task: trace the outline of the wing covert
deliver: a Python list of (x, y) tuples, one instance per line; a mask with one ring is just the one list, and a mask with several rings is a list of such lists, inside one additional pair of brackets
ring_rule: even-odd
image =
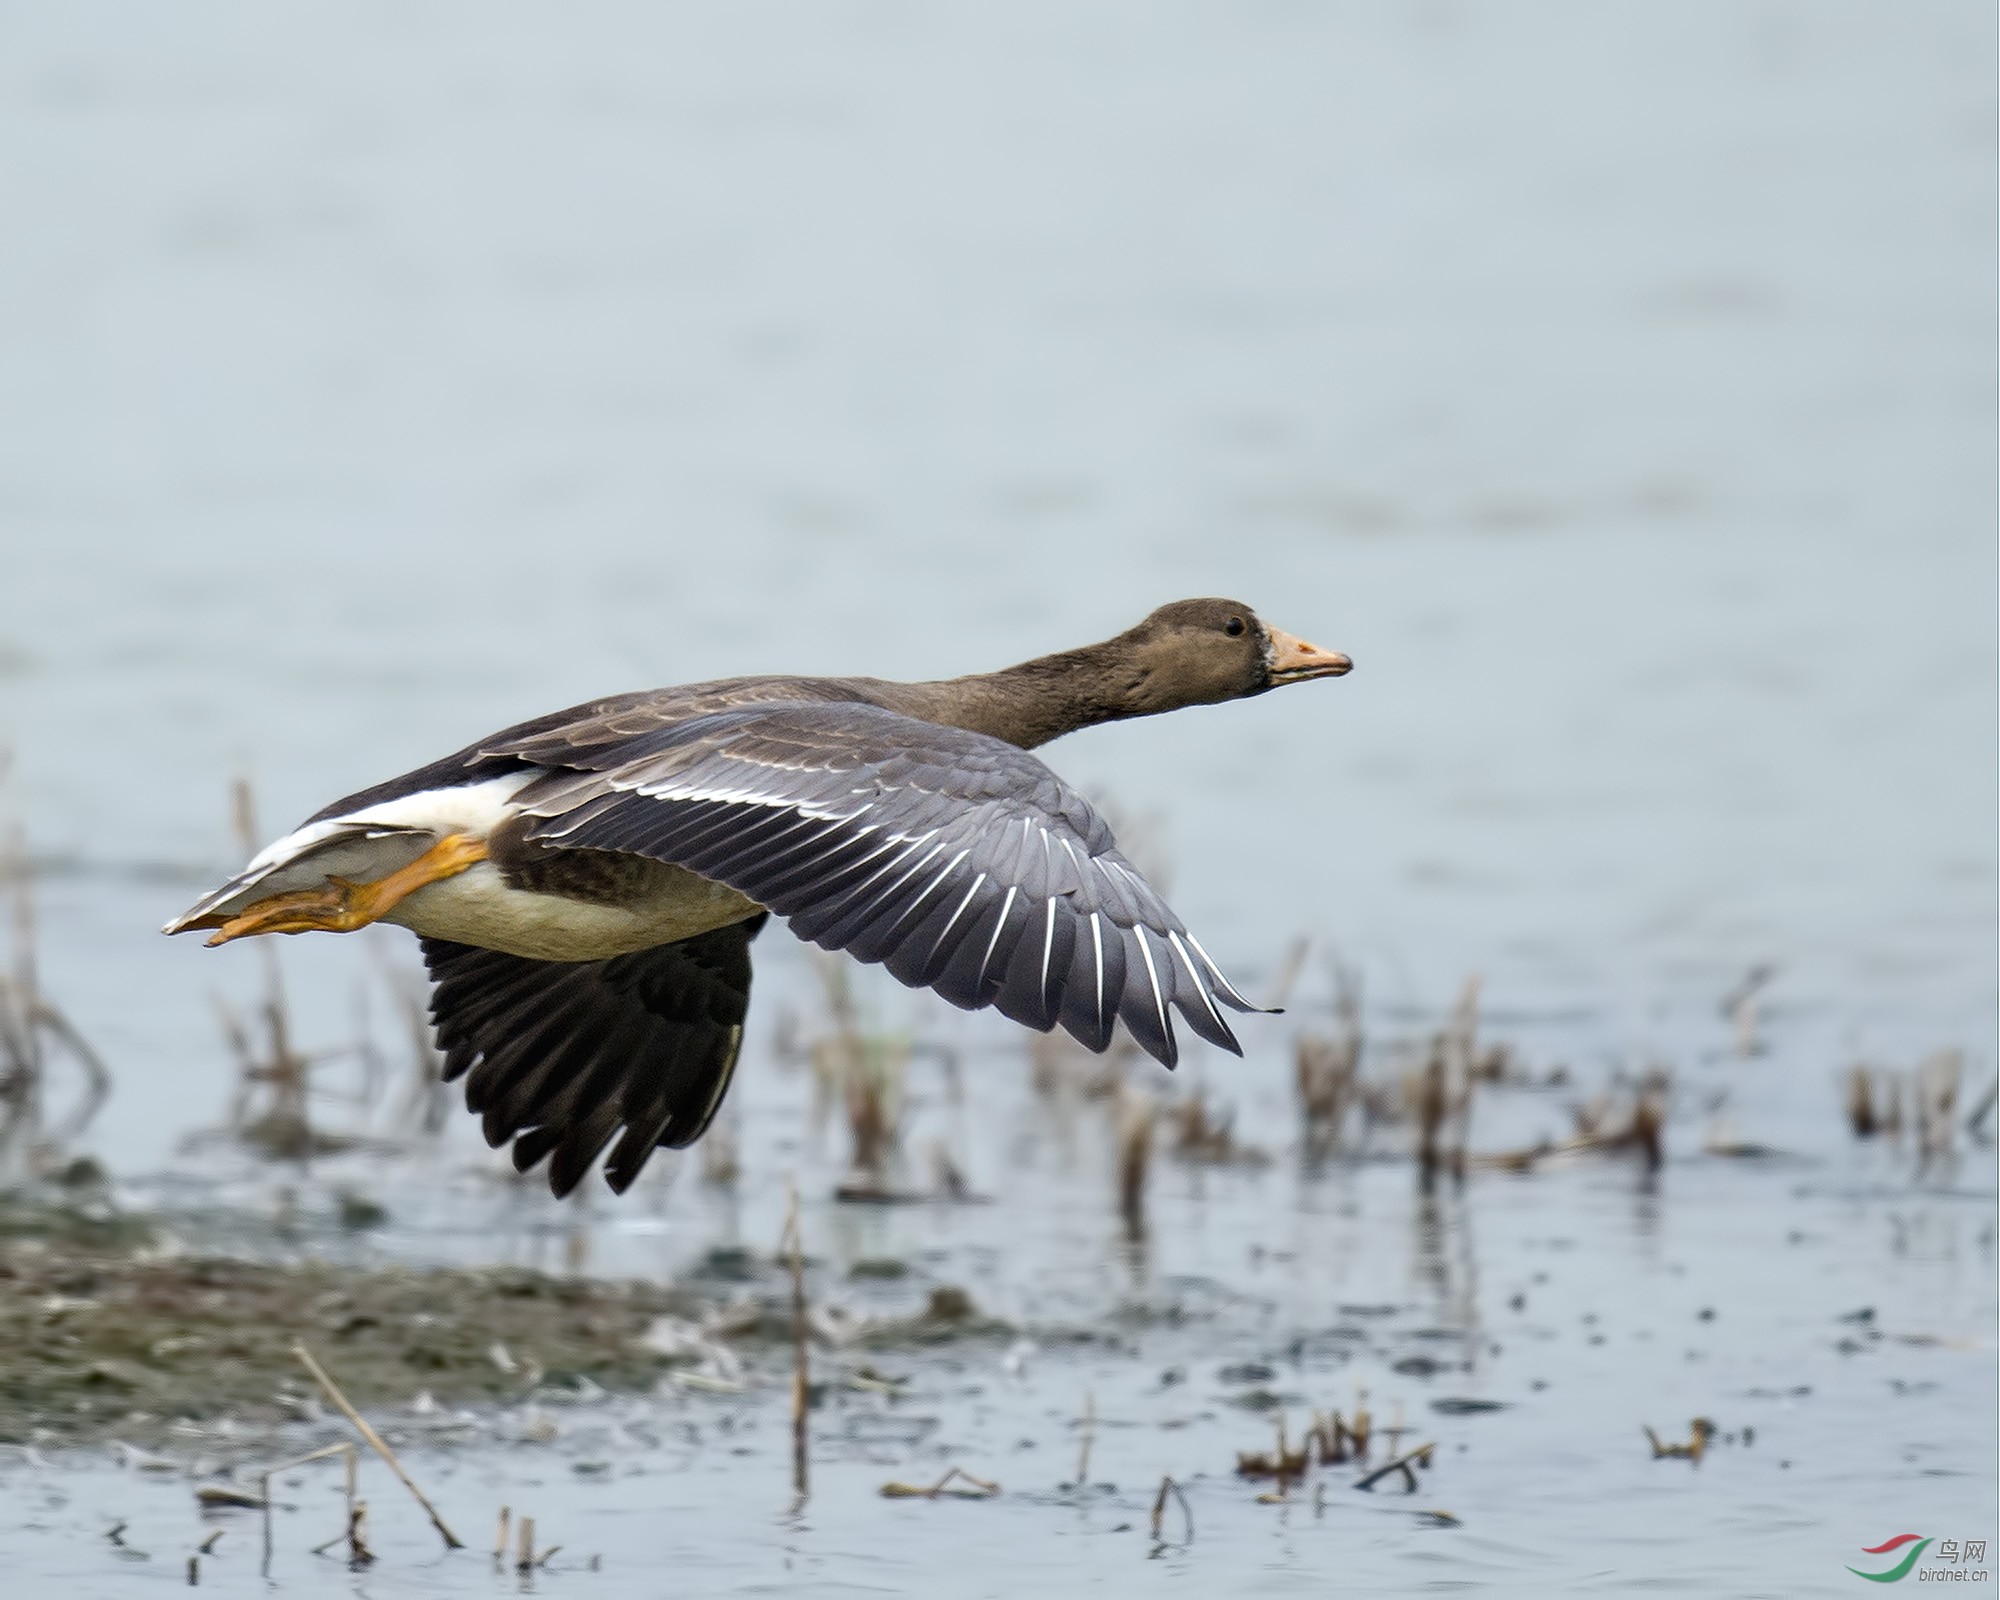
[(539, 845), (629, 852), (676, 864), (735, 889), (786, 918), (799, 937), (883, 965), (905, 985), (931, 988), (962, 1009), (991, 1008), (1043, 1032), (1059, 1024), (1092, 1049), (1106, 1048), (1116, 1020), (1165, 1065), (1178, 1059), (1172, 1010), (1201, 1038), (1241, 1054), (1219, 1006), (1252, 1011), (1160, 896), (1118, 851), (1107, 822), (1085, 799), (1032, 754), (997, 739), (852, 702), (767, 704), (729, 709), (642, 731), (621, 743), (552, 749), (533, 736), (492, 752), (559, 765), (515, 796)]

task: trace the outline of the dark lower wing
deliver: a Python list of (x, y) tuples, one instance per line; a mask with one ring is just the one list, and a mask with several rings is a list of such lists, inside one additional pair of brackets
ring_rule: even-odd
[(466, 1075), (467, 1108), (482, 1114), (485, 1137), (495, 1148), (513, 1138), (515, 1166), (524, 1172), (550, 1155), (549, 1186), (559, 1198), (572, 1190), (616, 1136), (604, 1171), (613, 1190), (626, 1191), (656, 1147), (686, 1147), (702, 1135), (724, 1099), (739, 1053), (751, 979), (749, 944), (766, 919), (760, 917), (687, 940), (598, 962), (543, 962), (432, 938), (419, 941), (435, 987), (431, 1007), (447, 1082)]

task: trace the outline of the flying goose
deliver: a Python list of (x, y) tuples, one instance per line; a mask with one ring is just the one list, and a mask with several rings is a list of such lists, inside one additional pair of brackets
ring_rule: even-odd
[(983, 675), (909, 684), (862, 678), (746, 677), (620, 695), (542, 716), (326, 807), (163, 930), (211, 930), (210, 946), (265, 933), (346, 932), (383, 920), (415, 931), (434, 987), (431, 1009), (446, 1080), (467, 1076), (466, 1103), (524, 1172), (548, 1156), (551, 1190), (567, 1195), (616, 1137), (603, 1173), (623, 1193), (656, 1147), (691, 1145), (711, 1122), (732, 1078), (749, 999), (751, 941), (774, 912), (801, 938), (887, 967), (899, 981), (1046, 1032), (1058, 1024), (1095, 1052), (1109, 1046), (1115, 1020), (1167, 1067), (1178, 1059), (1172, 1009), (1204, 1040), (1241, 1054), (1220, 1008), (1255, 1011), (1165, 902), (1119, 852), (1104, 818), (1030, 750), (1097, 723), (1252, 696), (1283, 684), (1348, 673), (1350, 659), (1282, 633), (1233, 600), (1197, 599), (1166, 605), (1117, 638)]

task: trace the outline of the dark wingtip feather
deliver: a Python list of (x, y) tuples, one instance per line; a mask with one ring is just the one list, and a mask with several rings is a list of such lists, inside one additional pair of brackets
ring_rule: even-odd
[[(528, 1172), (555, 1150), (562, 1137), (561, 1129), (545, 1126), (524, 1130), (515, 1140), (511, 1154), (516, 1170), (522, 1173)], [(557, 1189), (558, 1198), (567, 1191)]]
[(607, 1184), (615, 1194), (624, 1194), (636, 1179), (654, 1149), (664, 1142), (665, 1127), (652, 1127), (641, 1125), (627, 1125), (604, 1165), (603, 1172)]
[(580, 1183), (619, 1127), (619, 1111), (615, 1102), (602, 1105), (585, 1117), (561, 1131), (548, 1174), (551, 1191), (558, 1198), (563, 1198)]
[(432, 1011), (451, 1076), (466, 1072), (467, 1106), (482, 1115), (482, 1133), (495, 1148), (513, 1139), (514, 1166), (524, 1173), (550, 1158), (549, 1188), (559, 1198), (571, 1193), (623, 1128), (605, 1176), (615, 1192), (627, 1190), (658, 1143), (690, 1143), (708, 1123), (725, 1094), (739, 1054), (750, 981), (749, 941), (765, 921), (761, 916), (692, 939), (602, 962), (540, 962), (434, 939), (422, 942), (435, 987)]
[(1239, 1056), (1243, 1054), (1242, 1047), (1231, 1029), (1218, 1013), (1211, 1013), (1208, 1007), (1181, 994), (1176, 994), (1172, 1003), (1189, 1029), (1209, 1044)]
[(1147, 1054), (1171, 1071), (1176, 1067), (1179, 1056), (1178, 1040), (1170, 1018), (1163, 1027), (1151, 989), (1136, 982), (1127, 990), (1118, 1012), (1134, 1039)]
[(1148, 1055), (1169, 1071), (1175, 1070), (1179, 1057), (1178, 1041), (1171, 1024), (1162, 1032), (1148, 1002), (1145, 1007), (1140, 1026), (1134, 1028), (1131, 1016), (1120, 1013), (1134, 1039)]
[(1241, 1013), (1282, 1014), (1277, 1008), (1260, 1007), (1241, 994), (1191, 932), (1183, 931), (1185, 942), (1206, 968), (1213, 981), (1209, 987), (1216, 998), (1232, 1009)]

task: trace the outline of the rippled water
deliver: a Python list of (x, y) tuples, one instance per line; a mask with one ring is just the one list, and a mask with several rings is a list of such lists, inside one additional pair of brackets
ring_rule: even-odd
[[(551, 1594), (758, 1593), (801, 1581), (820, 1591), (983, 1595), (1180, 1582), (1232, 1593), (1359, 1592), (1828, 1594), (1892, 1529), (1965, 1539), (1991, 1530), (1995, 1297), (1990, 1153), (1912, 1186), (1906, 1162), (1886, 1151), (1753, 1165), (1701, 1156), (1686, 1125), (1656, 1186), (1619, 1163), (1475, 1181), (1425, 1200), (1402, 1163), (1196, 1174), (1167, 1165), (1154, 1183), (1151, 1244), (1135, 1250), (1116, 1236), (1094, 1126), (1068, 1161), (1014, 1074), (992, 1076), (962, 1152), (990, 1207), (807, 1208), (806, 1237), (830, 1273), (821, 1301), (862, 1311), (920, 1305), (932, 1285), (953, 1283), (1026, 1336), (954, 1343), (933, 1352), (817, 1352), (814, 1374), (834, 1382), (863, 1362), (911, 1384), (899, 1400), (835, 1391), (814, 1415), (814, 1496), (789, 1509), (790, 1444), (782, 1354), (746, 1397), (678, 1393), (563, 1404), (561, 1388), (436, 1444), (436, 1417), (376, 1411), (475, 1553), (501, 1504), (531, 1513), (564, 1557), (532, 1587)], [(187, 1474), (232, 1459), (269, 1460), (270, 1448), (213, 1439), (170, 1446), (177, 1473), (0, 1460), (16, 1521), (0, 1544), (45, 1580), (118, 1592), (132, 1566), (102, 1539), (115, 1517), (154, 1581), (178, 1581), (187, 1555), (215, 1527), (226, 1531), (202, 1581), (222, 1593), (260, 1592), (255, 1518), (195, 1514)], [(799, 1098), (753, 1114), (740, 1209), (683, 1181), (662, 1213), (636, 1199), (584, 1223), (599, 1269), (672, 1273), (716, 1238), (765, 1247), (777, 1235), (780, 1169), (822, 1194), (835, 1168), (808, 1153)], [(363, 1467), (379, 1564), (360, 1578), (306, 1551), (340, 1527), (334, 1471), (303, 1474), (283, 1493), (273, 1577), (281, 1592), (419, 1595), (513, 1590), (480, 1552), (442, 1560), (425, 1521), (372, 1461)], [(1232, 1475), (1236, 1451), (1269, 1449), (1277, 1403), (1296, 1437), (1311, 1406), (1351, 1408), (1364, 1390), (1379, 1424), (1440, 1448), (1419, 1492), (1355, 1493), (1339, 1468), (1278, 1506)], [(553, 1208), (511, 1206), (448, 1200), (411, 1177), (390, 1191), (394, 1256), (561, 1254)], [(882, 1501), (885, 1481), (928, 1483), (952, 1464), (998, 1480), (1005, 1493), (988, 1503)], [(1196, 1534), (1161, 1550), (1147, 1536), (1152, 1499), (1165, 1473), (1185, 1486)], [(1712, 1416), (1725, 1435), (1699, 1465), (1650, 1459), (1640, 1427), (1683, 1439), (1692, 1415)], [(1087, 1496), (1063, 1488), (1075, 1475), (1086, 1394), (1097, 1418)], [(907, 1262), (908, 1278), (877, 1287), (849, 1276), (854, 1262)], [(1270, 1124), (1271, 1095), (1243, 1105), (1251, 1134)], [(946, 1120), (928, 1095), (918, 1123), (934, 1131)]]
[[(1815, 1159), (1803, 1174), (1676, 1167), (1651, 1199), (1610, 1178), (1479, 1184), (1442, 1228), (1482, 1330), (1554, 1237), (1567, 1272), (1663, 1319), (1649, 1349), (1581, 1356), (1576, 1394), (1481, 1419), (1455, 1533), (1263, 1512), (1218, 1481), (1182, 1579), (1305, 1586), (1334, 1571), (1509, 1588), (1554, 1565), (1580, 1582), (1810, 1592), (1891, 1521), (1977, 1520), (1924, 1474), (1934, 1446), (1992, 1510), (1991, 1158), (1922, 1193), (1902, 1170), (1856, 1168), (1836, 1122), (1835, 1069), (1957, 1043), (1992, 1072), (1996, 950), (1993, 19), (1982, 9), (1813, 4), (1472, 8), (1442, 1), (1358, 8), (599, 7), (558, 20), (432, 9), (17, 11), (0, 37), (0, 723), (39, 874), (45, 980), (117, 1069), (98, 1144), (120, 1172), (156, 1170), (228, 1094), (210, 994), (248, 990), (256, 963), (152, 931), (232, 860), (226, 785), (253, 773), (269, 828), (518, 717), (602, 692), (746, 670), (955, 673), (1110, 634), (1167, 597), (1224, 592), (1360, 664), (1351, 679), (1076, 737), (1049, 758), (1165, 838), (1179, 907), (1227, 967), (1266, 977), (1296, 931), (1324, 932), (1366, 968), (1381, 1028), (1483, 971), (1501, 1033), (1585, 1067), (1654, 1053), (1682, 1065), (1754, 1137)], [(1124, 1510), (864, 1506), (872, 1483), (833, 1478), (805, 1523), (779, 1537), (760, 1489), (699, 1471), (606, 1484), (592, 1511), (629, 1553), (670, 1480), (682, 1560), (740, 1587), (779, 1581), (779, 1546), (820, 1583), (983, 1593), (982, 1564), (1128, 1575)], [(1832, 1317), (1865, 1297), (1978, 1347), (1922, 1406), (1879, 1381), (1820, 1413), (1789, 1476), (1662, 1478), (1599, 1435), (1736, 1396), (1832, 1358)], [(1245, 1281), (1249, 1230), (1297, 1238), (1281, 1324), (1332, 1319), (1317, 1272), (1409, 1279), (1429, 1251), (1399, 1169), (1300, 1186), (1279, 1169), (1158, 1236), (1147, 1271)], [(1028, 1189), (972, 1228), (1007, 1295), (1066, 1261), (1101, 1305), (1122, 1272), (1096, 1183)], [(771, 933), (743, 1091), (759, 1206), (794, 1151), (798, 1086), (768, 1070), (775, 1002), (809, 994), (804, 962)], [(368, 950), (323, 939), (286, 946), (287, 976), (309, 1034), (344, 1037)], [(1282, 1143), (1288, 1022), (1250, 1022), (1251, 1060), (1197, 1068)], [(1007, 1104), (1019, 1055), (1006, 1026), (877, 989), (886, 1013), (967, 1048)], [(1766, 1058), (1720, 1064), (1717, 995), (1758, 961), (1777, 962)], [(1678, 1269), (1713, 1286), (1726, 1382), (1670, 1342)], [(1162, 1349), (1204, 1371), (1260, 1343), (1261, 1311)], [(676, 1195), (656, 1271), (714, 1222)], [(1015, 1406), (967, 1413), (965, 1445), (1004, 1450)], [(1188, 1461), (1214, 1471), (1229, 1417), (1186, 1432)], [(894, 1228), (915, 1249), (947, 1224), (927, 1213), (837, 1226)], [(1157, 1423), (1137, 1365), (1097, 1387)], [(1073, 1407), (1066, 1367), (1020, 1406)], [(1913, 1459), (1856, 1440), (1909, 1425)], [(1127, 1488), (1161, 1466), (1150, 1446), (1118, 1471)], [(406, 1250), (476, 1250), (410, 1230)]]

